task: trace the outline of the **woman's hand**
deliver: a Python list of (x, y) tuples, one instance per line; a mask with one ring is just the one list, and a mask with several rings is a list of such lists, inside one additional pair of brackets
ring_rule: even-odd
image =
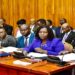
[(35, 48), (35, 51), (40, 53), (47, 54), (47, 51), (40, 48)]

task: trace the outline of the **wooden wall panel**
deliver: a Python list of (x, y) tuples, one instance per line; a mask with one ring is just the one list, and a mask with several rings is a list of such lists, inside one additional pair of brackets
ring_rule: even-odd
[(9, 10), (6, 9), (9, 9), (9, 3), (8, 5), (9, 1), (10, 0), (2, 0), (2, 15), (5, 16), (3, 17), (7, 19), (7, 22), (9, 22)]
[(40, 18), (51, 19), (56, 27), (57, 26), (59, 25), (59, 19), (64, 18), (66, 18), (71, 26), (74, 28), (75, 28), (75, 20), (74, 22), (75, 16), (75, 0), (0, 0), (0, 18), (5, 18), (7, 23), (13, 26), (14, 28), (17, 27), (16, 23), (18, 19), (19, 19), (23, 18), (27, 20), (27, 23), (29, 23), (30, 19), (33, 18), (38, 19)]
[(72, 11), (72, 25), (75, 29), (75, 0), (71, 0), (73, 1), (72, 4), (72, 8), (73, 6)]
[(0, 0), (0, 17), (2, 17), (2, 11), (1, 13), (2, 9), (2, 1)]

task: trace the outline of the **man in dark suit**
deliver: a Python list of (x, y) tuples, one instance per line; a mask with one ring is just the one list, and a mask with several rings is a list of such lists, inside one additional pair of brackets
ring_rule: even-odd
[(62, 32), (63, 34), (62, 30), (62, 26), (61, 28), (62, 24), (67, 23), (67, 20), (64, 18), (63, 18), (59, 20), (61, 21), (59, 21), (60, 23), (60, 27), (59, 25), (56, 29), (56, 36), (57, 38), (61, 38), (62, 37), (61, 34)]
[(62, 41), (64, 41), (70, 43), (74, 48), (75, 46), (75, 33), (72, 29), (71, 31), (71, 27), (67, 24), (69, 23), (66, 23), (62, 25), (63, 35)]
[(56, 32), (56, 27), (54, 26), (53, 25), (52, 21), (48, 19), (46, 22), (47, 24), (52, 30), (54, 34), (55, 37), (56, 35), (55, 30)]
[(6, 20), (2, 18), (0, 20), (0, 27), (4, 27), (5, 30), (8, 35), (12, 35), (13, 29), (14, 28), (10, 25), (6, 24)]

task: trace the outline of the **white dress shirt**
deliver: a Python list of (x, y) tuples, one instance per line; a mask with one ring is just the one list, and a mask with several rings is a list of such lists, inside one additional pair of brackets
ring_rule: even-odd
[(62, 41), (66, 42), (65, 41), (70, 33), (72, 31), (68, 31), (70, 32), (64, 34), (64, 36), (62, 40)]

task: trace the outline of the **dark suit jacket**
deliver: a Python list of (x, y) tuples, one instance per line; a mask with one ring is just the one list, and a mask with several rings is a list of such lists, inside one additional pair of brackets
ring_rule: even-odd
[(51, 29), (55, 30), (58, 29), (54, 26), (53, 25)]
[(61, 32), (60, 34), (61, 27), (59, 27), (61, 26), (57, 27), (55, 33), (56, 33), (56, 37), (59, 38), (61, 38)]
[(75, 32), (73, 31), (72, 30), (65, 41), (73, 45), (74, 48), (75, 46)]

